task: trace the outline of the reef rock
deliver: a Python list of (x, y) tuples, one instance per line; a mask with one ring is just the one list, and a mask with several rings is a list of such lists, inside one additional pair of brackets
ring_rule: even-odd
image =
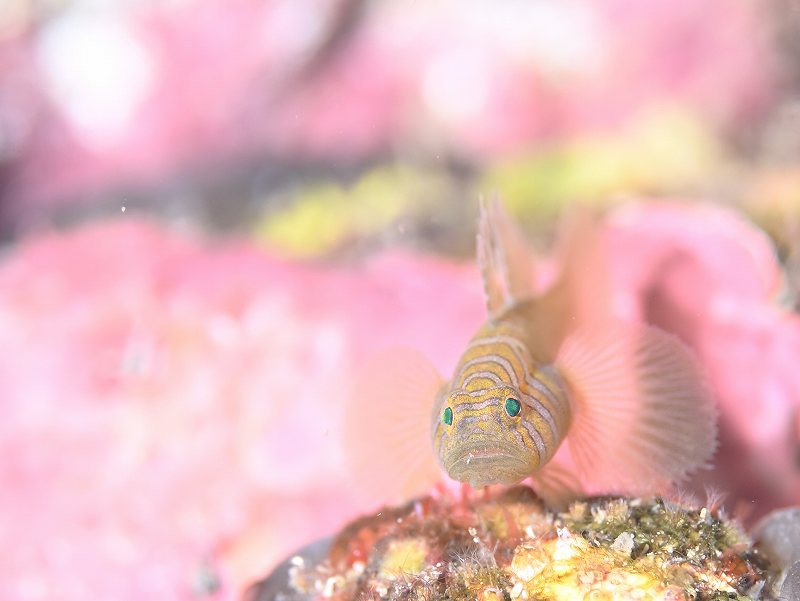
[[(548, 510), (531, 489), (521, 486), (496, 494), (485, 494), (476, 499), (455, 499), (448, 496), (428, 497), (355, 520), (329, 542), (316, 543), (310, 553), (300, 552), (249, 592), (250, 601), (371, 600), (402, 601), (434, 601), (598, 600), (625, 599), (673, 601), (732, 599), (777, 599), (782, 566), (774, 565), (735, 523), (711, 507), (692, 507), (664, 499), (599, 497), (578, 501), (561, 513)], [(322, 554), (320, 544), (328, 550)]]

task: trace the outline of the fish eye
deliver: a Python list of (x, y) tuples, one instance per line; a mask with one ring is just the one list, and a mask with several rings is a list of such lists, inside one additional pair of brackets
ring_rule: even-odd
[(521, 409), (521, 405), (519, 401), (513, 398), (507, 398), (505, 402), (505, 409), (508, 415), (512, 417), (516, 417), (520, 413)]
[(442, 422), (447, 425), (452, 425), (453, 419), (453, 412), (450, 407), (446, 407), (442, 414)]

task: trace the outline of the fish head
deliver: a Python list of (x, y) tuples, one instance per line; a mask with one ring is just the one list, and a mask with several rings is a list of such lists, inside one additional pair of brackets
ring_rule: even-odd
[(521, 402), (522, 395), (513, 386), (499, 385), (479, 391), (452, 390), (443, 398), (434, 417), (433, 429), (434, 445), (440, 463), (451, 478), (469, 484), (474, 488), (492, 484), (514, 484), (527, 477), (539, 467), (537, 454), (529, 445), (531, 440), (524, 427), (524, 414), (530, 409)]

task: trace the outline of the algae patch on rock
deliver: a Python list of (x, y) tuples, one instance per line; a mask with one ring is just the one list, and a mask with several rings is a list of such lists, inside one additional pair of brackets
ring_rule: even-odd
[(528, 487), (517, 487), (494, 496), (485, 494), (478, 501), (428, 497), (397, 508), (385, 508), (377, 515), (361, 518), (347, 526), (332, 542), (326, 558), (315, 565), (301, 564), (291, 570), (292, 590), (308, 599), (414, 601), (489, 601), (593, 599), (685, 600), (760, 599), (771, 573), (767, 560), (751, 546), (747, 536), (733, 523), (709, 509), (685, 507), (660, 499), (595, 498), (573, 503), (566, 512), (550, 512)]

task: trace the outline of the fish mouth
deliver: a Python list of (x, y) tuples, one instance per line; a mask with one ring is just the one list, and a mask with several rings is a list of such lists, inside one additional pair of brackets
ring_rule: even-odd
[(487, 447), (478, 449), (472, 449), (459, 455), (449, 467), (448, 472), (451, 477), (462, 482), (467, 482), (474, 488), (479, 488), (486, 485), (497, 484), (513, 484), (527, 476), (531, 470), (528, 466), (528, 462), (520, 458), (518, 452), (511, 452), (510, 450), (497, 447)]
[(499, 448), (493, 448), (485, 448), (473, 450), (464, 453), (456, 459), (455, 464), (459, 463), (463, 461), (468, 464), (475, 460), (495, 459), (505, 457), (513, 459), (514, 455), (506, 450)]

